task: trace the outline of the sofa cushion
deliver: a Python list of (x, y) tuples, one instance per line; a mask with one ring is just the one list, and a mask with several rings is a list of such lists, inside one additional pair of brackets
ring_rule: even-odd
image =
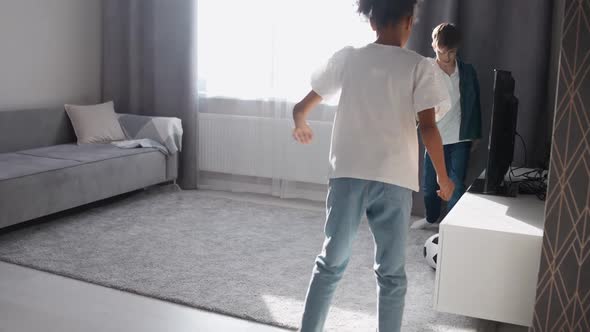
[(76, 134), (78, 143), (101, 143), (124, 140), (125, 136), (116, 115), (113, 101), (96, 105), (72, 105), (66, 104), (65, 109), (71, 121), (74, 130)]
[(162, 153), (154, 148), (145, 148), (123, 149), (117, 147), (111, 144), (64, 144), (27, 150), (17, 152), (20, 154), (41, 157), (69, 160), (85, 163), (117, 158), (145, 153)]
[(56, 159), (37, 156), (26, 155), (15, 153), (4, 153), (0, 155), (0, 181), (8, 179), (16, 178), (35, 174), (45, 172), (52, 171), (68, 167), (80, 165), (80, 162), (73, 160)]

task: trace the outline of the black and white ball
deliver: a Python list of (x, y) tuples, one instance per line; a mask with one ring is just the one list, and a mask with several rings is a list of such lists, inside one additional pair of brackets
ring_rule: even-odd
[(428, 265), (435, 269), (437, 268), (437, 261), (439, 250), (439, 234), (435, 234), (426, 240), (423, 250), (423, 255)]

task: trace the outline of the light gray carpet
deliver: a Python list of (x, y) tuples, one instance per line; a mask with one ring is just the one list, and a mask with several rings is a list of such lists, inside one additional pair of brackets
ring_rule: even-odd
[[(177, 191), (171, 186), (152, 189), (81, 212), (65, 215), (46, 223), (29, 226), (0, 236), (0, 259), (94, 283), (230, 315), (291, 328), (298, 326), (314, 259), (322, 244), (323, 213), (314, 211), (253, 203), (245, 201), (213, 197), (194, 191)], [(350, 264), (337, 292), (327, 324), (328, 331), (375, 331), (375, 283), (372, 271), (373, 241), (365, 221), (359, 232)], [(409, 237), (407, 270), (409, 282), (403, 331), (478, 331), (478, 321), (458, 316), (436, 313), (432, 308), (434, 271), (423, 262), (421, 256), (422, 244), (433, 232), (412, 230)]]

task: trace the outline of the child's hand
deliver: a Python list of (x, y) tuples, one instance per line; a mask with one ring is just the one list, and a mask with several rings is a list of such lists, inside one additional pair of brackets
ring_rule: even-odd
[(310, 144), (312, 141), (313, 137), (313, 133), (310, 127), (305, 123), (296, 126), (296, 127), (293, 131), (293, 138), (298, 142), (302, 144)]
[(438, 179), (437, 179), (440, 189), (437, 193), (441, 199), (445, 201), (449, 201), (452, 197), (454, 192), (455, 186), (455, 185), (451, 179), (447, 176), (443, 177), (438, 177)]
[(295, 140), (302, 144), (310, 144), (313, 138), (313, 133), (311, 129), (308, 125), (306, 121), (307, 114), (317, 105), (322, 101), (322, 97), (312, 90), (308, 94), (305, 98), (294, 106), (293, 113), (293, 119), (295, 124), (295, 128), (292, 134)]

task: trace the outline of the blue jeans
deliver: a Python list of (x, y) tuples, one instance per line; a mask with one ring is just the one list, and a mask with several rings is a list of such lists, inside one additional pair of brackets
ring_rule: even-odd
[[(448, 175), (455, 185), (455, 190), (452, 197), (449, 201), (447, 205), (449, 212), (465, 192), (465, 187), (464, 183), (471, 150), (471, 142), (460, 142), (460, 143), (444, 145), (444, 156)], [(441, 200), (437, 193), (439, 189), (436, 172), (430, 157), (426, 152), (424, 163), (424, 179), (423, 184), (424, 200), (426, 212), (426, 220), (430, 223), (435, 223), (439, 220), (441, 213)]]
[(400, 332), (407, 284), (405, 269), (405, 257), (406, 237), (412, 202), (412, 190), (379, 182), (348, 178), (338, 178), (330, 180), (327, 202), (327, 212), (325, 228), (325, 238), (322, 251), (317, 257), (307, 295), (301, 327), (302, 332), (322, 332), (333, 295), (349, 261), (352, 245), (363, 214), (366, 213), (376, 246), (374, 267), (378, 291), (378, 317), (379, 331), (388, 332)]

